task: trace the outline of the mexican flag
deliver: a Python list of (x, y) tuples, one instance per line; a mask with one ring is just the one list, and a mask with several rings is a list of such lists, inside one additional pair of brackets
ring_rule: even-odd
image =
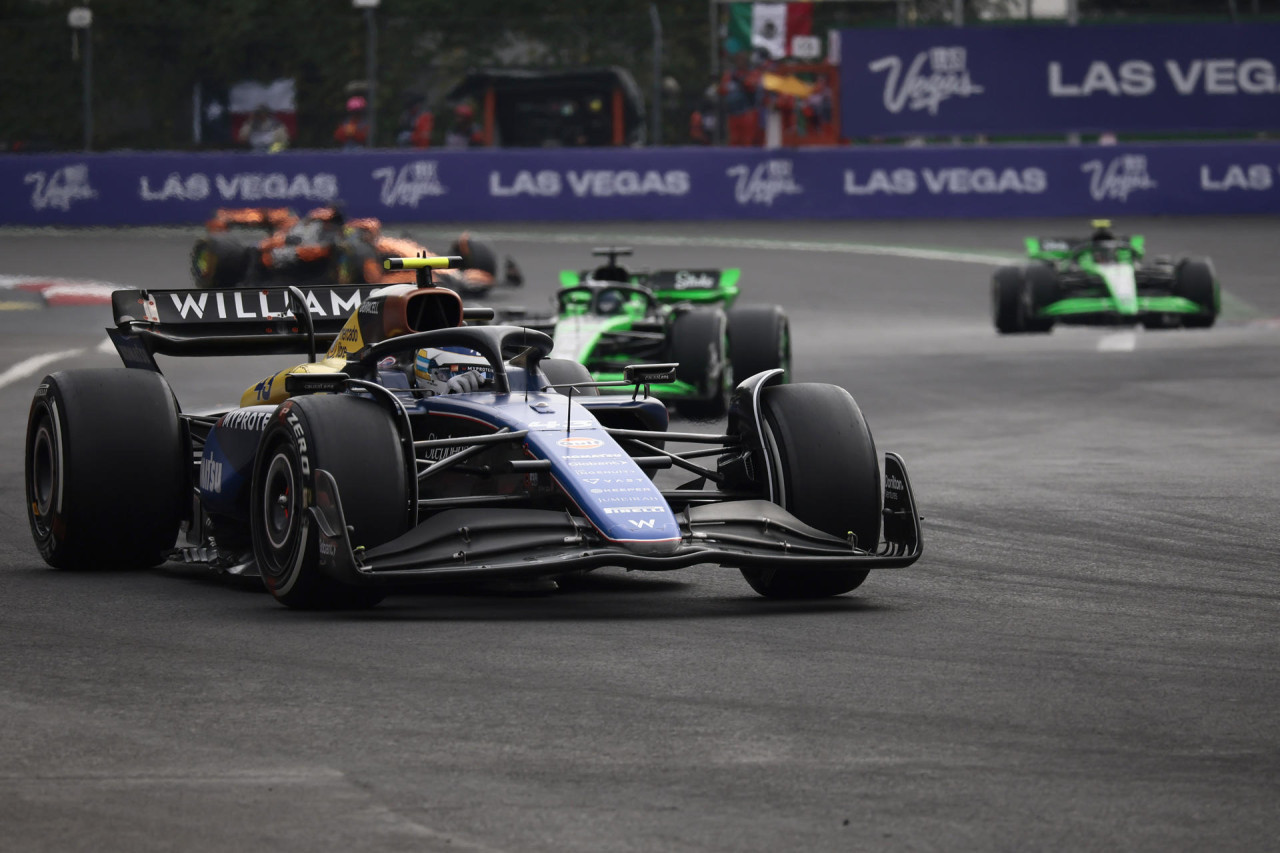
[(791, 39), (795, 35), (810, 35), (812, 31), (812, 4), (808, 2), (778, 3), (761, 3), (741, 2), (729, 4), (729, 20), (726, 49), (730, 55), (748, 50), (765, 49), (773, 59), (789, 56)]

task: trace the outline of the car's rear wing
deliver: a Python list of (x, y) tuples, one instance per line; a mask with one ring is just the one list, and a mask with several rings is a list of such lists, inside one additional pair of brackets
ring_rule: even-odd
[[(315, 362), (318, 352), (328, 348), (348, 319), (380, 285), (356, 284), (196, 290), (117, 290), (111, 295), (115, 327), (106, 330), (126, 366), (159, 371), (153, 355), (196, 356), (306, 354)], [(478, 306), (464, 308), (462, 318), (469, 321), (493, 320), (493, 309)]]
[[(1033, 259), (1052, 260), (1063, 260), (1068, 258), (1079, 248), (1091, 244), (1091, 238), (1067, 237), (1025, 237), (1025, 244), (1028, 257)], [(1116, 235), (1114, 241), (1128, 244), (1139, 258), (1145, 250), (1143, 235)]]
[[(731, 305), (739, 294), (738, 283), (742, 271), (738, 268), (717, 269), (705, 268), (685, 268), (629, 273), (626, 283), (642, 286), (650, 290), (657, 301), (665, 303), (681, 302), (720, 303)], [(561, 287), (573, 287), (598, 281), (591, 270), (573, 271), (565, 270), (560, 273)]]
[(127, 366), (156, 370), (154, 354), (185, 356), (307, 354), (328, 345), (365, 298), (377, 286), (362, 284), (198, 290), (119, 290), (111, 294), (115, 328), (106, 330)]

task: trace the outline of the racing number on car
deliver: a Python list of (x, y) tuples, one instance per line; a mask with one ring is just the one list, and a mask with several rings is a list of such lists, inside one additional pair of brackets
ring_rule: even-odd
[(274, 375), (261, 381), (254, 386), (255, 393), (258, 400), (263, 401), (269, 400), (271, 394), (271, 390), (275, 377)]

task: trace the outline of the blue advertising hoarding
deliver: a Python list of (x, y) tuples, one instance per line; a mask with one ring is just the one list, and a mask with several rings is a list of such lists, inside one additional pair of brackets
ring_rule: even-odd
[(1280, 214), (1280, 142), (1252, 142), (1119, 145), (866, 146), (800, 150), (727, 148), (602, 149), (580, 150), (289, 152), (275, 155), (150, 153), (33, 155), (0, 155), (0, 225), (54, 226), (191, 224), (204, 222), (217, 207), (288, 206), (300, 211), (341, 198), (350, 216), (375, 216), (389, 222), (448, 222), (541, 221), (924, 218), (1148, 214), (1152, 215)]
[(1280, 127), (1280, 23), (1162, 24), (1115, 26), (1023, 26), (841, 31), (841, 131), (846, 138), (923, 134), (1003, 134), (1114, 131), (1268, 130)]

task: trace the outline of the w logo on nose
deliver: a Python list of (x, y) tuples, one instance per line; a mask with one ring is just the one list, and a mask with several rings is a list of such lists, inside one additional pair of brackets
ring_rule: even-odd
[(627, 522), (637, 529), (642, 529), (644, 528), (653, 529), (655, 524), (655, 519), (628, 519)]

